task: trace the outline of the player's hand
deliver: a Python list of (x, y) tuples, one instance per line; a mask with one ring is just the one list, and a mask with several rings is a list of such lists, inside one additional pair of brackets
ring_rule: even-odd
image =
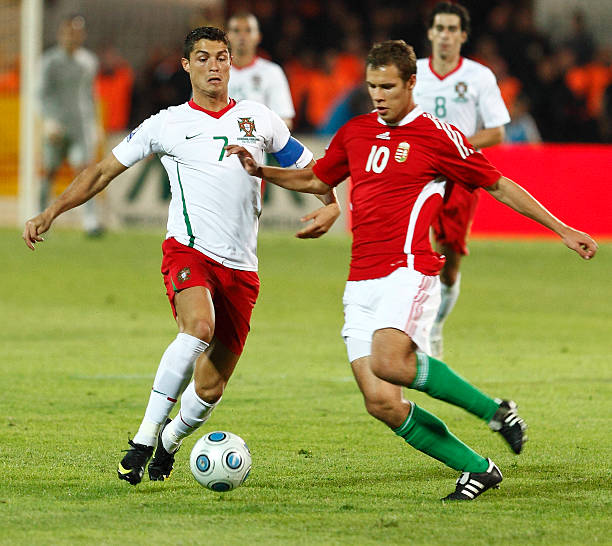
[(309, 238), (318, 238), (325, 234), (331, 227), (339, 216), (340, 214), (340, 206), (336, 203), (331, 203), (312, 212), (301, 218), (302, 222), (312, 221), (301, 230), (296, 233), (296, 237), (304, 239)]
[(48, 118), (43, 120), (42, 127), (43, 136), (51, 142), (56, 144), (61, 142), (65, 134), (65, 128), (61, 123), (54, 119)]
[(48, 230), (53, 220), (43, 212), (37, 216), (31, 219), (26, 222), (22, 236), (26, 244), (31, 250), (35, 250), (35, 243), (44, 241), (42, 234)]
[(561, 237), (565, 245), (579, 254), (583, 259), (588, 260), (592, 259), (596, 254), (598, 247), (597, 243), (587, 234), (576, 230), (572, 228), (568, 228), (566, 232), (562, 233)]
[(243, 167), (250, 175), (255, 176), (259, 176), (259, 166), (249, 151), (244, 148), (244, 147), (236, 145), (228, 145), (224, 147), (228, 155), (237, 155)]

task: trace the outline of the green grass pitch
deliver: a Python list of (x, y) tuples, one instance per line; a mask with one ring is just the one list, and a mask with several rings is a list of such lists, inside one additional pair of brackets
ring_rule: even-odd
[[(162, 231), (113, 233), (91, 242), (78, 232), (55, 230), (34, 254), (26, 248), (16, 230), (0, 230), (2, 296), (0, 300), (0, 544), (355, 544), (584, 544), (612, 542), (610, 441), (612, 324), (612, 245), (606, 243), (593, 263), (584, 262), (556, 241), (473, 241), (463, 268), (462, 295), (446, 329), (446, 362), (490, 395), (515, 398), (530, 428), (525, 452), (517, 458), (487, 426), (463, 411), (416, 393), (411, 398), (443, 419), (455, 434), (499, 465), (505, 477), (500, 490), (489, 492), (471, 504), (443, 504), (438, 500), (453, 489), (457, 473), (415, 451), (365, 413), (339, 334), (342, 323), (341, 297), (348, 264), (349, 238), (332, 235), (317, 241), (298, 241), (289, 234), (261, 234), (260, 252), (262, 288), (245, 353), (219, 407), (205, 428), (184, 443), (172, 478), (166, 483), (143, 481), (137, 488), (117, 479), (115, 470), (129, 435), (137, 431), (160, 356), (176, 332), (159, 273)], [(189, 472), (188, 455), (197, 436), (214, 429), (233, 431), (247, 440), (253, 454), (253, 469), (244, 487), (226, 494), (211, 493), (198, 485)]]

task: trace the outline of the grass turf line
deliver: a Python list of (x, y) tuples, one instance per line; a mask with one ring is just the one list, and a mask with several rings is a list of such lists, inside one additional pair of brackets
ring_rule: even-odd
[[(16, 230), (0, 229), (0, 246), (3, 255), (1, 312), (0, 403), (0, 498), (1, 544), (56, 544), (170, 541), (187, 545), (212, 539), (221, 543), (295, 544), (518, 543), (561, 543), (610, 542), (610, 468), (609, 417), (611, 408), (609, 359), (612, 247), (606, 243), (593, 263), (585, 263), (556, 242), (474, 241), (463, 267), (462, 295), (445, 331), (446, 362), (489, 394), (516, 398), (532, 439), (518, 458), (485, 425), (463, 411), (413, 392), (413, 400), (439, 415), (459, 437), (498, 463), (505, 477), (502, 487), (469, 504), (444, 505), (437, 500), (452, 490), (456, 473), (410, 448), (365, 413), (339, 334), (342, 323), (341, 299), (349, 252), (347, 237), (326, 237), (317, 241), (298, 241), (285, 234), (261, 234), (260, 251), (262, 288), (246, 350), (222, 402), (203, 431), (185, 442), (170, 482), (144, 482), (134, 488), (114, 477), (116, 465), (141, 419), (160, 355), (176, 333), (159, 274), (161, 235), (144, 232), (111, 233), (102, 240), (88, 241), (78, 232), (56, 231), (33, 253), (26, 249)], [(253, 454), (253, 471), (244, 487), (224, 495), (207, 492), (193, 481), (188, 468), (188, 453), (199, 434), (215, 429), (232, 430), (246, 439)]]

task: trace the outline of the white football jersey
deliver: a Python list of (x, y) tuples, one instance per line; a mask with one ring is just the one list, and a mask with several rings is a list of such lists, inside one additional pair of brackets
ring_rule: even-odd
[(413, 93), (415, 102), (425, 111), (434, 115), (441, 120), (450, 123), (460, 129), (468, 138), (481, 129), (501, 126), (510, 122), (510, 117), (503, 100), (493, 72), (483, 65), (462, 56), (456, 69), (443, 77), (434, 72), (430, 58), (417, 59), (416, 85)]
[(229, 144), (238, 144), (248, 149), (258, 163), (263, 163), (265, 153), (271, 153), (283, 167), (306, 167), (314, 155), (290, 135), (289, 131), (281, 118), (264, 105), (251, 101), (231, 102), (227, 107), (218, 112), (204, 110), (192, 101), (160, 111), (146, 120), (113, 149), (113, 154), (127, 168), (152, 153), (158, 154), (168, 174), (172, 194), (169, 210), (166, 239), (172, 237), (181, 243), (194, 248), (227, 267), (243, 270), (257, 270), (257, 243), (258, 219), (261, 212), (261, 179), (250, 175), (243, 169), (237, 156), (228, 156), (223, 148)]
[(78, 141), (84, 138), (93, 141), (96, 130), (96, 108), (94, 100), (94, 82), (98, 69), (98, 61), (96, 56), (87, 49), (79, 48), (70, 56), (63, 48), (56, 46), (46, 51), (43, 55), (41, 61), (41, 80), (39, 84), (39, 94), (42, 117), (52, 119), (61, 124), (68, 137)]
[(258, 57), (250, 65), (241, 68), (231, 65), (229, 85), (229, 95), (236, 100), (251, 100), (263, 103), (282, 118), (291, 119), (295, 117), (295, 112), (287, 79), (281, 67), (273, 62)]

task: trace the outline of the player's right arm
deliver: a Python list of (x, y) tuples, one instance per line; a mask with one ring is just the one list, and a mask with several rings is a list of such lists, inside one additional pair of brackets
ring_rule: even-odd
[(26, 222), (22, 237), (27, 245), (31, 250), (35, 249), (35, 243), (43, 241), (42, 234), (48, 231), (53, 221), (61, 214), (66, 211), (83, 204), (105, 188), (114, 178), (127, 169), (111, 152), (103, 159), (94, 165), (88, 167), (79, 173), (72, 182), (56, 200), (41, 213)]

